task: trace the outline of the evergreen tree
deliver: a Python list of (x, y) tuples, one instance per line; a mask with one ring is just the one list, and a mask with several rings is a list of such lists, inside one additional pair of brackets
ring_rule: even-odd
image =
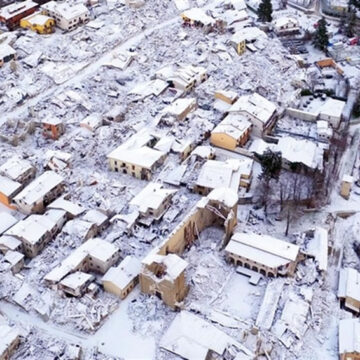
[(258, 155), (262, 170), (261, 174), (259, 176), (260, 179), (266, 179), (264, 180), (268, 181), (271, 179), (275, 179), (277, 181), (279, 177), (281, 171), (282, 163), (282, 159), (281, 152), (275, 152), (271, 150), (266, 150), (262, 155)]
[(258, 19), (262, 22), (271, 22), (272, 20), (272, 5), (271, 0), (262, 0), (259, 6), (258, 11)]
[(329, 40), (328, 34), (326, 26), (326, 22), (323, 16), (318, 22), (318, 26), (314, 35), (313, 40), (313, 45), (317, 48), (325, 52), (326, 51)]
[(355, 103), (353, 108), (352, 111), (352, 115), (355, 117), (360, 117), (360, 97), (358, 97), (356, 103)]
[(266, 150), (262, 155), (257, 155), (258, 158), (261, 165), (262, 171), (259, 177), (260, 181), (258, 185), (255, 197), (261, 206), (264, 206), (264, 212), (267, 217), (267, 210), (272, 198), (274, 188), (271, 184), (273, 180), (278, 181), (281, 171), (282, 163), (282, 159), (281, 152), (274, 152), (270, 150)]

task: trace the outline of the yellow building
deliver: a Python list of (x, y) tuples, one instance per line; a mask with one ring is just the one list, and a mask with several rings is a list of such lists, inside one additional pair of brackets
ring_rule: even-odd
[(348, 200), (350, 196), (351, 188), (354, 181), (353, 177), (349, 175), (345, 174), (342, 179), (340, 193), (341, 196)]
[(18, 346), (19, 346), (20, 342), (20, 336), (19, 332), (15, 327), (11, 327), (9, 326), (5, 323), (1, 323), (0, 326), (0, 360), (6, 360), (10, 359)]
[(246, 233), (236, 232), (231, 238), (225, 249), (225, 253), (228, 260), (237, 266), (244, 267), (260, 273), (265, 276), (272, 277), (280, 275), (287, 276), (293, 276), (295, 272), (297, 264), (300, 259), (299, 246), (293, 244), (282, 240), (277, 239), (271, 236), (253, 233)]
[(233, 91), (227, 90), (217, 90), (214, 95), (215, 99), (217, 99), (221, 100), (226, 103), (230, 105), (234, 104), (238, 98), (239, 97), (237, 93)]
[(141, 291), (151, 295), (155, 295), (164, 301), (164, 303), (175, 309), (180, 308), (182, 302), (186, 296), (189, 288), (186, 279), (185, 273), (188, 263), (179, 256), (199, 238), (199, 234), (205, 229), (209, 227), (218, 225), (224, 227), (224, 234), (221, 241), (223, 245), (226, 245), (232, 234), (237, 222), (237, 207), (238, 199), (237, 192), (226, 188), (217, 188), (210, 193), (206, 198), (202, 198), (188, 214), (163, 241), (148, 254), (142, 261), (142, 269), (140, 273), (139, 279)]
[(360, 328), (360, 323), (358, 319), (354, 318), (345, 318), (347, 319), (340, 320), (339, 323), (338, 345), (340, 360), (360, 360), (359, 346)]
[(175, 309), (177, 309), (188, 293), (189, 287), (186, 282), (185, 270), (189, 264), (176, 254), (160, 255), (156, 253), (157, 249), (156, 248), (147, 255), (143, 261), (143, 266), (142, 273), (140, 277), (140, 283), (141, 291), (148, 294), (154, 295), (163, 300), (165, 304)]
[(127, 256), (121, 263), (118, 267), (111, 267), (106, 273), (102, 279), (102, 283), (105, 291), (113, 294), (123, 299), (127, 296), (136, 285), (139, 280), (139, 274), (141, 270), (141, 263), (138, 259), (133, 256)]
[(238, 55), (242, 55), (246, 50), (246, 37), (241, 33), (235, 33), (230, 40), (230, 44), (234, 47)]
[(212, 145), (229, 150), (234, 151), (238, 147), (244, 146), (248, 140), (250, 136), (252, 125), (250, 121), (243, 116), (236, 114), (230, 114), (219, 124), (212, 130), (211, 135), (210, 141)]
[(155, 136), (145, 130), (135, 134), (117, 148), (112, 151), (107, 157), (108, 158), (109, 166), (112, 171), (124, 173), (143, 180), (150, 180), (153, 171), (161, 165), (165, 161), (166, 153), (152, 148), (158, 140)]
[(54, 32), (55, 24), (55, 20), (49, 16), (43, 15), (39, 13), (36, 13), (24, 18), (20, 20), (20, 25), (22, 28), (29, 29), (40, 34), (49, 34)]

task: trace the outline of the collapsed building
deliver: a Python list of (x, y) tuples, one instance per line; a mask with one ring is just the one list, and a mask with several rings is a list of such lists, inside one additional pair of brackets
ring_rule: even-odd
[(157, 79), (162, 80), (168, 83), (170, 87), (177, 89), (186, 93), (192, 90), (196, 86), (200, 84), (205, 81), (208, 77), (206, 69), (200, 66), (184, 65), (183, 66), (177, 65), (168, 65), (161, 68), (155, 73), (154, 78)]
[(222, 241), (222, 246), (226, 245), (232, 234), (234, 228), (237, 222), (237, 210), (238, 196), (232, 189), (222, 188), (217, 188), (209, 193), (207, 197), (203, 197), (195, 206), (185, 218), (170, 234), (160, 245), (155, 248), (146, 256), (142, 262), (142, 270), (140, 274), (140, 284), (142, 292), (149, 294), (158, 296), (168, 305), (174, 308), (179, 308), (187, 293), (187, 286), (184, 272), (188, 264), (179, 256), (199, 238), (200, 233), (209, 226), (219, 225), (224, 227), (224, 235)]

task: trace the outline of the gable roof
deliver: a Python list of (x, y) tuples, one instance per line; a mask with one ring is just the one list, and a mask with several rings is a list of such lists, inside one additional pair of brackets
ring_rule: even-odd
[(273, 268), (288, 264), (290, 262), (296, 260), (299, 252), (299, 246), (280, 240), (268, 235), (261, 235), (254, 233), (244, 233), (236, 232), (232, 237), (225, 249), (226, 251), (242, 257), (245, 257), (260, 264)]
[(250, 95), (243, 95), (233, 104), (229, 110), (229, 113), (235, 112), (236, 113), (246, 113), (254, 117), (264, 124), (269, 120), (277, 109), (276, 105), (257, 93), (254, 93)]
[(177, 315), (166, 332), (163, 336), (160, 342), (161, 347), (186, 359), (193, 360), (205, 360), (207, 357), (210, 350), (222, 356), (227, 348), (233, 345), (243, 353), (249, 356), (254, 355), (238, 342), (229, 336), (224, 332), (216, 328), (214, 325), (191, 313), (186, 311), (183, 311)]

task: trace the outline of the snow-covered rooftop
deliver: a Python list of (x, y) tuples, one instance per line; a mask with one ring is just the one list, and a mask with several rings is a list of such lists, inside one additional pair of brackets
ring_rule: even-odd
[(26, 173), (34, 169), (31, 163), (27, 160), (18, 158), (19, 157), (13, 157), (9, 159), (4, 163), (4, 164), (0, 166), (0, 174), (4, 175), (10, 178), (15, 181), (18, 181), (19, 178)]
[(17, 237), (25, 240), (30, 243), (34, 245), (41, 241), (46, 234), (53, 230), (56, 224), (52, 219), (43, 215), (39, 215), (33, 214), (25, 219), (18, 222), (4, 234)]
[(91, 281), (94, 277), (93, 275), (85, 273), (80, 271), (76, 271), (76, 272), (70, 274), (65, 277), (60, 283), (61, 285), (71, 289), (76, 289)]
[(93, 238), (88, 240), (79, 247), (72, 252), (66, 259), (64, 259), (60, 265), (56, 267), (45, 276), (45, 280), (56, 283), (58, 282), (70, 272), (79, 267), (86, 259), (89, 256), (98, 260), (102, 262), (108, 262), (112, 258), (119, 254), (119, 249), (114, 245), (108, 242), (98, 238)]
[(140, 148), (134, 149), (125, 149), (121, 146), (111, 152), (108, 156), (108, 158), (112, 158), (116, 160), (121, 162), (133, 164), (145, 168), (149, 169), (166, 154), (146, 146)]
[(137, 165), (141, 167), (149, 169), (166, 154), (160, 151), (154, 149), (148, 146), (146, 146), (150, 141), (154, 139), (154, 136), (147, 131), (141, 131), (135, 134), (131, 137), (124, 143), (108, 154), (107, 158), (113, 159), (117, 161)]
[(211, 17), (207, 15), (203, 9), (197, 8), (193, 8), (188, 10), (187, 10), (182, 13), (182, 17), (187, 18), (193, 21), (196, 21), (205, 25), (211, 25), (215, 23), (215, 20)]
[(1, 236), (0, 237), (0, 249), (4, 249), (5, 251), (10, 250), (15, 250), (21, 247), (21, 241), (14, 237), (9, 235), (3, 235)]
[(240, 139), (243, 134), (252, 126), (251, 122), (246, 119), (245, 117), (240, 114), (231, 113), (225, 117), (223, 121), (218, 124), (212, 131), (212, 134), (219, 133), (223, 133), (236, 139)]
[(47, 22), (53, 18), (47, 16), (40, 13), (35, 13), (23, 19), (29, 21), (29, 23), (43, 26), (46, 25)]
[(348, 174), (344, 174), (342, 178), (342, 182), (346, 182), (352, 184), (354, 181), (354, 177)]
[(220, 187), (213, 190), (208, 194), (207, 199), (210, 201), (216, 201), (223, 204), (228, 207), (231, 208), (235, 206), (238, 202), (238, 192), (232, 189), (223, 187)]
[(7, 44), (4, 43), (0, 44), (0, 58), (1, 60), (11, 55), (15, 55), (16, 53), (16, 51), (10, 46)]
[(13, 216), (10, 214), (6, 212), (0, 212), (0, 235), (2, 234), (11, 227), (17, 223), (17, 219)]
[(323, 149), (316, 143), (308, 140), (298, 139), (291, 137), (281, 137), (277, 145), (277, 150), (281, 152), (283, 157), (290, 162), (295, 163), (300, 162), (310, 168), (322, 170), (323, 166)]
[(158, 209), (168, 197), (176, 193), (177, 190), (163, 188), (162, 184), (158, 183), (151, 182), (142, 190), (130, 201), (130, 205), (138, 206), (140, 212), (145, 213), (150, 209)]
[(360, 324), (359, 319), (348, 318), (339, 321), (339, 354), (352, 353), (360, 353)]
[(280, 240), (268, 235), (261, 235), (254, 233), (244, 233), (236, 232), (232, 237), (225, 249), (226, 251), (251, 260), (257, 263), (266, 265), (266, 266), (274, 268), (282, 266), (296, 260), (299, 252), (299, 246)]
[(28, 204), (33, 204), (39, 201), (53, 189), (64, 181), (63, 177), (52, 171), (46, 171), (32, 182), (13, 199), (18, 202), (22, 202)]
[(21, 253), (17, 251), (10, 250), (6, 252), (4, 259), (12, 265), (14, 265), (16, 264), (23, 259), (24, 259), (24, 255)]
[(16, 340), (19, 336), (19, 332), (15, 327), (11, 327), (5, 324), (0, 323), (0, 357), (6, 359), (9, 348)]
[(295, 27), (299, 26), (298, 20), (292, 17), (288, 17), (284, 16), (277, 19), (273, 21), (275, 29), (281, 29), (284, 27), (288, 26)]
[(77, 216), (82, 214), (85, 210), (85, 208), (80, 205), (66, 199), (62, 197), (55, 199), (51, 204), (47, 205), (49, 209), (61, 209), (65, 211), (72, 216)]
[(101, 226), (103, 224), (107, 221), (108, 217), (105, 213), (99, 210), (94, 209), (90, 209), (92, 210), (87, 211), (85, 215), (83, 216), (83, 220), (96, 224), (97, 226)]
[(230, 41), (236, 43), (242, 42), (243, 41), (252, 42), (254, 41), (260, 37), (262, 37), (266, 38), (267, 36), (263, 31), (256, 27), (244, 27), (236, 32), (231, 38)]
[(350, 298), (360, 302), (360, 273), (356, 269), (350, 268), (344, 268), (340, 270), (339, 279), (338, 293), (338, 297), (343, 298)]
[(203, 166), (196, 182), (196, 186), (201, 186), (207, 188), (213, 189), (221, 187), (227, 187), (237, 192), (240, 185), (240, 180), (242, 176), (250, 176), (252, 171), (253, 161), (252, 159), (246, 159), (229, 159), (224, 162), (215, 160), (208, 160)]
[(84, 4), (80, 2), (76, 3), (66, 2), (51, 1), (47, 3), (46, 3), (41, 6), (42, 9), (58, 14), (61, 17), (69, 21), (84, 14), (88, 14), (90, 12)]
[(242, 352), (249, 356), (249, 360), (253, 354), (247, 349), (235, 340), (220, 330), (210, 323), (195, 315), (187, 311), (183, 311), (179, 314), (178, 314), (162, 338), (160, 344), (161, 347), (186, 359), (193, 360), (204, 360), (208, 358), (209, 349), (217, 354), (217, 355), (222, 356), (227, 348), (234, 345)]
[(291, 163), (301, 163), (308, 167), (312, 169), (318, 169), (321, 171), (323, 168), (323, 160), (324, 148), (317, 143), (306, 139), (298, 139), (290, 136), (286, 136), (278, 139), (278, 144), (273, 144), (267, 143), (261, 139), (255, 139), (250, 147), (250, 151), (258, 154), (262, 154), (268, 149), (274, 151), (278, 151), (282, 153), (282, 157)]
[(136, 257), (132, 256), (128, 256), (116, 267), (111, 267), (102, 278), (102, 282), (111, 282), (121, 289), (125, 289), (139, 274), (141, 270), (141, 263)]
[(160, 79), (155, 79), (144, 83), (141, 83), (131, 90), (129, 94), (141, 95), (139, 96), (146, 97), (152, 95), (158, 96), (159, 95), (170, 85), (165, 81)]
[(249, 95), (244, 95), (239, 98), (232, 106), (229, 110), (230, 113), (246, 113), (254, 117), (265, 125), (269, 119), (270, 119), (276, 110), (276, 105), (271, 102), (262, 96), (256, 93)]
[(346, 104), (345, 102), (337, 99), (329, 98), (328, 98), (323, 105), (319, 108), (319, 113), (325, 116), (337, 117), (340, 118), (343, 112), (344, 108)]
[(60, 118), (53, 116), (55, 117), (46, 118), (41, 120), (42, 125), (43, 124), (55, 126), (59, 125), (63, 123), (63, 119), (62, 121)]
[(38, 6), (38, 4), (33, 1), (29, 0), (26, 0), (26, 1), (14, 3), (7, 6), (2, 7), (0, 10), (0, 17), (5, 18), (3, 19), (8, 20), (21, 14), (30, 9), (34, 8)]
[(208, 159), (215, 155), (215, 149), (210, 146), (206, 146), (202, 145), (204, 146), (198, 146), (192, 151), (191, 155), (195, 155), (201, 157), (199, 158)]
[(180, 98), (168, 106), (164, 109), (164, 113), (172, 115), (177, 116), (181, 115), (183, 112), (190, 108), (194, 108), (196, 105), (196, 99), (194, 98)]
[(21, 188), (21, 184), (4, 176), (1, 176), (0, 174), (0, 193), (4, 194), (5, 196), (10, 197), (15, 193)]

